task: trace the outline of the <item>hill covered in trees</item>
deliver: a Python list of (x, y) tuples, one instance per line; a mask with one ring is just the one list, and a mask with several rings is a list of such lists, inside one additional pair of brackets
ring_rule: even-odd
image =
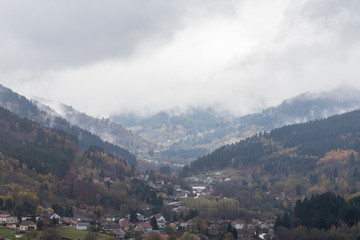
[(41, 209), (55, 205), (65, 209), (76, 208), (78, 213), (83, 211), (85, 215), (98, 217), (103, 215), (107, 212), (116, 211), (123, 216), (129, 213), (130, 209), (136, 209), (143, 205), (143, 197), (137, 197), (137, 189), (143, 187), (144, 183), (130, 180), (137, 174), (135, 168), (128, 165), (127, 161), (105, 152), (101, 147), (93, 146), (84, 151), (80, 151), (77, 139), (73, 136), (63, 131), (43, 127), (29, 120), (21, 118), (8, 110), (0, 107), (0, 209), (20, 216), (24, 214), (33, 214)]
[(276, 173), (289, 174), (292, 172), (304, 172), (313, 169), (317, 166), (318, 161), (331, 151), (344, 150), (352, 150), (357, 153), (360, 149), (360, 110), (352, 112), (334, 116), (326, 119), (313, 121), (306, 123), (287, 126), (275, 129), (268, 133), (261, 133), (234, 144), (223, 146), (212, 153), (198, 159), (190, 164), (190, 168), (192, 172), (197, 172), (207, 170), (214, 170), (228, 167), (239, 168), (244, 168), (252, 166), (257, 166), (261, 168), (263, 172), (275, 175)]
[(77, 138), (79, 145), (80, 150), (85, 151), (91, 146), (95, 145), (101, 147), (105, 151), (113, 154), (120, 158), (125, 159), (131, 165), (137, 166), (137, 160), (135, 156), (127, 150), (118, 146), (103, 140), (98, 136), (92, 133), (77, 126), (72, 124), (63, 118), (59, 116), (53, 115), (39, 109), (34, 103), (22, 96), (1, 85), (0, 86), (0, 105), (9, 110), (19, 115), (20, 117), (29, 119), (39, 124), (44, 127), (53, 128), (69, 133)]

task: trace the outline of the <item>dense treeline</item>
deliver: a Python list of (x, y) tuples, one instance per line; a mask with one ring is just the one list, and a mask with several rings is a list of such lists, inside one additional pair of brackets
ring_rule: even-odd
[(295, 171), (298, 172), (311, 170), (316, 166), (316, 162), (328, 152), (332, 150), (340, 149), (347, 150), (345, 149), (360, 151), (360, 111), (354, 111), (352, 112), (324, 119), (302, 124), (297, 124), (276, 129), (268, 133), (260, 134), (246, 139), (235, 144), (223, 146), (212, 153), (198, 159), (190, 164), (190, 168), (184, 168), (183, 172), (184, 176), (188, 172), (196, 173), (200, 171), (222, 169), (228, 167), (242, 167), (258, 165), (267, 173), (275, 174), (281, 172), (285, 174)]
[(355, 197), (349, 200), (326, 191), (326, 193), (314, 195), (309, 198), (305, 198), (297, 201), (292, 214), (292, 212), (285, 212), (283, 216), (277, 218), (274, 228), (277, 232), (279, 239), (287, 239), (291, 236), (294, 239), (357, 239), (360, 235), (359, 221), (360, 219), (360, 197)]
[(345, 199), (332, 193), (328, 192), (320, 195), (312, 196), (308, 199), (306, 197), (303, 201), (297, 200), (294, 210), (294, 216), (301, 220), (301, 224), (307, 227), (312, 228), (316, 228), (328, 230), (332, 225), (339, 226), (340, 220), (344, 222), (350, 227), (357, 224), (360, 219), (360, 197), (356, 197), (349, 200), (349, 202), (346, 202)]
[(127, 150), (102, 140), (100, 137), (92, 133), (77, 126), (71, 124), (63, 118), (59, 117), (49, 116), (45, 111), (41, 111), (37, 106), (30, 101), (24, 97), (0, 85), (1, 94), (0, 95), (0, 105), (6, 108), (19, 115), (20, 117), (29, 119), (45, 127), (53, 128), (69, 133), (77, 138), (79, 145), (80, 150), (84, 151), (91, 146), (95, 145), (100, 147), (106, 151), (116, 155), (118, 157), (127, 160), (130, 165), (137, 166), (137, 161), (135, 156)]

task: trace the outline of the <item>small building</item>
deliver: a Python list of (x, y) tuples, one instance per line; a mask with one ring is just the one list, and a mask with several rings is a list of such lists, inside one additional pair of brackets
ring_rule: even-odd
[(239, 230), (245, 228), (246, 224), (245, 226), (245, 223), (238, 220), (239, 221), (234, 221), (231, 223), (232, 227), (236, 229), (237, 230)]
[(204, 184), (193, 184), (189, 185), (191, 186), (193, 191), (197, 192), (201, 192), (205, 190), (208, 186)]
[(158, 221), (157, 222), (158, 226), (160, 229), (165, 228), (166, 222), (164, 220), (160, 220)]
[(7, 228), (12, 230), (16, 230), (17, 229), (17, 225), (14, 223), (10, 223), (6, 225)]
[(79, 230), (88, 230), (88, 228), (90, 225), (90, 223), (88, 222), (78, 222), (76, 225), (76, 229)]
[(37, 226), (36, 225), (33, 221), (27, 220), (26, 220), (21, 223), (20, 224), (20, 230), (23, 231), (29, 231), (36, 230)]
[(162, 180), (158, 180), (154, 182), (156, 183), (154, 184), (159, 185), (164, 185), (164, 181)]
[(139, 213), (137, 213), (137, 219), (140, 221), (147, 221), (147, 218), (143, 215)]
[(166, 221), (164, 217), (160, 214), (157, 214), (153, 216), (156, 218), (157, 222), (162, 221), (166, 222), (164, 221)]
[(15, 225), (18, 221), (17, 217), (16, 216), (12, 216), (8, 214), (1, 214), (0, 217), (0, 224), (11, 224), (15, 223)]
[(124, 230), (120, 229), (115, 229), (117, 230), (113, 230), (113, 232), (115, 239), (123, 239), (125, 238), (125, 234), (126, 234)]
[(178, 192), (182, 191), (181, 190), (181, 189), (180, 185), (174, 185), (174, 189)]
[(191, 176), (193, 177), (190, 177), (190, 181), (194, 182), (198, 182), (199, 180), (199, 178), (195, 176)]
[(78, 222), (76, 218), (72, 217), (62, 217), (60, 220), (61, 222), (67, 226), (70, 226), (75, 227), (77, 223)]
[(53, 220), (51, 221), (57, 220), (55, 221), (60, 222), (61, 216), (60, 216), (57, 214), (48, 210), (44, 210), (44, 211), (41, 217), (43, 221), (44, 220), (46, 221)]
[(116, 230), (121, 229), (121, 226), (119, 224), (106, 222), (107, 223), (102, 223), (100, 226), (107, 232), (113, 232), (111, 231)]
[(23, 236), (23, 235), (20, 230), (17, 230), (15, 234), (15, 238), (22, 238)]
[(126, 231), (130, 229), (131, 228), (133, 224), (131, 223), (127, 220), (120, 220), (119, 223), (120, 227), (124, 230)]
[(51, 213), (50, 219), (53, 219), (51, 220), (55, 219), (59, 221), (60, 221), (61, 217), (62, 216), (57, 215), (59, 214), (54, 213), (52, 215)]
[(187, 222), (182, 222), (181, 224), (180, 222), (179, 228), (186, 229), (188, 229), (189, 223)]
[(180, 192), (178, 195), (179, 198), (181, 199), (188, 198), (188, 196), (187, 192), (183, 191), (184, 192)]
[(168, 198), (168, 200), (175, 201), (177, 200), (177, 197), (173, 195), (169, 195)]
[(137, 232), (143, 232), (145, 233), (150, 232), (152, 231), (152, 227), (150, 223), (148, 222), (142, 222), (140, 223), (136, 226), (134, 230)]

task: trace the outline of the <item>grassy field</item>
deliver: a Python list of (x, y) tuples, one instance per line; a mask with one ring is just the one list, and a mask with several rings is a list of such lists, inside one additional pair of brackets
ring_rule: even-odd
[(8, 229), (9, 228), (4, 227), (0, 227), (0, 236), (2, 236), (6, 238), (13, 239), (15, 239), (15, 232)]
[[(74, 240), (83, 240), (85, 237), (89, 232), (90, 231), (85, 231), (77, 230), (74, 228), (63, 228), (61, 229), (57, 229), (58, 234), (62, 237), (63, 237)], [(40, 240), (41, 235), (43, 231), (38, 231), (36, 232), (36, 236), (32, 235), (28, 235), (24, 234), (22, 238), (15, 238), (15, 236), (14, 231), (12, 231), (5, 227), (0, 227), (0, 236), (11, 239), (11, 240), (15, 239), (26, 240), (28, 239), (33, 240)], [(97, 240), (107, 240), (114, 239), (110, 236), (105, 234), (97, 233)]]
[[(57, 229), (58, 232), (61, 237), (65, 237), (74, 240), (83, 240), (85, 237), (89, 232), (90, 231), (84, 231), (78, 230), (74, 228), (64, 228), (62, 229)], [(109, 235), (97, 233), (97, 240), (101, 240), (110, 239), (110, 237)]]

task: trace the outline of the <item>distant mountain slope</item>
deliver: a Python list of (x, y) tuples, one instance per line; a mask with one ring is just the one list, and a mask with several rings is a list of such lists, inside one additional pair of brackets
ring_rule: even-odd
[(253, 167), (260, 168), (265, 173), (277, 174), (276, 173), (288, 174), (292, 172), (306, 172), (316, 167), (320, 159), (325, 157), (326, 154), (332, 151), (343, 150), (352, 150), (358, 152), (360, 151), (360, 110), (330, 117), (326, 119), (313, 121), (306, 123), (291, 125), (272, 130), (271, 132), (250, 137), (237, 143), (224, 146), (207, 155), (202, 157), (191, 163), (191, 172), (197, 172), (207, 170), (217, 170), (229, 167), (238, 168), (246, 168)]
[[(57, 115), (65, 119), (72, 124), (77, 126), (99, 136), (102, 139), (116, 145), (131, 151), (132, 152), (143, 157), (148, 155), (149, 150), (154, 148), (154, 144), (134, 134), (134, 133), (118, 124), (107, 119), (102, 118), (102, 119), (92, 117), (84, 113), (79, 112), (72, 107), (67, 105), (46, 100), (42, 99), (36, 99), (35, 104), (41, 109), (47, 112), (52, 115)], [(56, 106), (55, 110), (51, 109), (55, 104)]]
[(40, 124), (41, 125), (46, 127), (58, 129), (74, 135), (78, 140), (80, 149), (83, 151), (87, 150), (89, 147), (95, 145), (101, 147), (105, 151), (109, 153), (114, 154), (119, 157), (127, 160), (130, 165), (135, 165), (136, 167), (137, 162), (136, 157), (127, 150), (102, 140), (101, 138), (94, 134), (75, 125), (71, 124), (64, 119), (58, 116), (51, 115), (44, 111), (39, 110), (37, 106), (30, 101), (24, 97), (1, 85), (0, 86), (0, 105), (13, 112), (19, 115), (20, 117), (29, 119)]
[(342, 87), (329, 92), (325, 92), (316, 94), (310, 93), (303, 94), (285, 101), (278, 106), (265, 109), (261, 112), (240, 117), (233, 116), (228, 113), (220, 113), (213, 109), (192, 109), (184, 113), (176, 114), (169, 112), (161, 112), (152, 116), (142, 117), (133, 114), (113, 115), (112, 119), (129, 128), (141, 136), (146, 139), (150, 139), (158, 144), (161, 148), (161, 152), (157, 154), (158, 159), (179, 162), (184, 162), (195, 159), (203, 154), (208, 153), (223, 145), (237, 142), (261, 131), (268, 131), (286, 125), (320, 119), (360, 108), (360, 92), (349, 87)]
[(358, 109), (360, 108), (360, 91), (349, 87), (342, 87), (329, 92), (316, 93), (306, 93), (284, 101), (278, 106), (265, 109), (260, 113), (251, 114), (238, 118), (234, 119), (235, 124), (239, 126), (240, 129), (246, 129), (246, 127), (252, 124), (258, 126), (260, 126), (262, 131), (268, 131), (281, 126), (297, 123), (307, 122), (312, 120), (325, 118), (334, 115), (339, 114)]

